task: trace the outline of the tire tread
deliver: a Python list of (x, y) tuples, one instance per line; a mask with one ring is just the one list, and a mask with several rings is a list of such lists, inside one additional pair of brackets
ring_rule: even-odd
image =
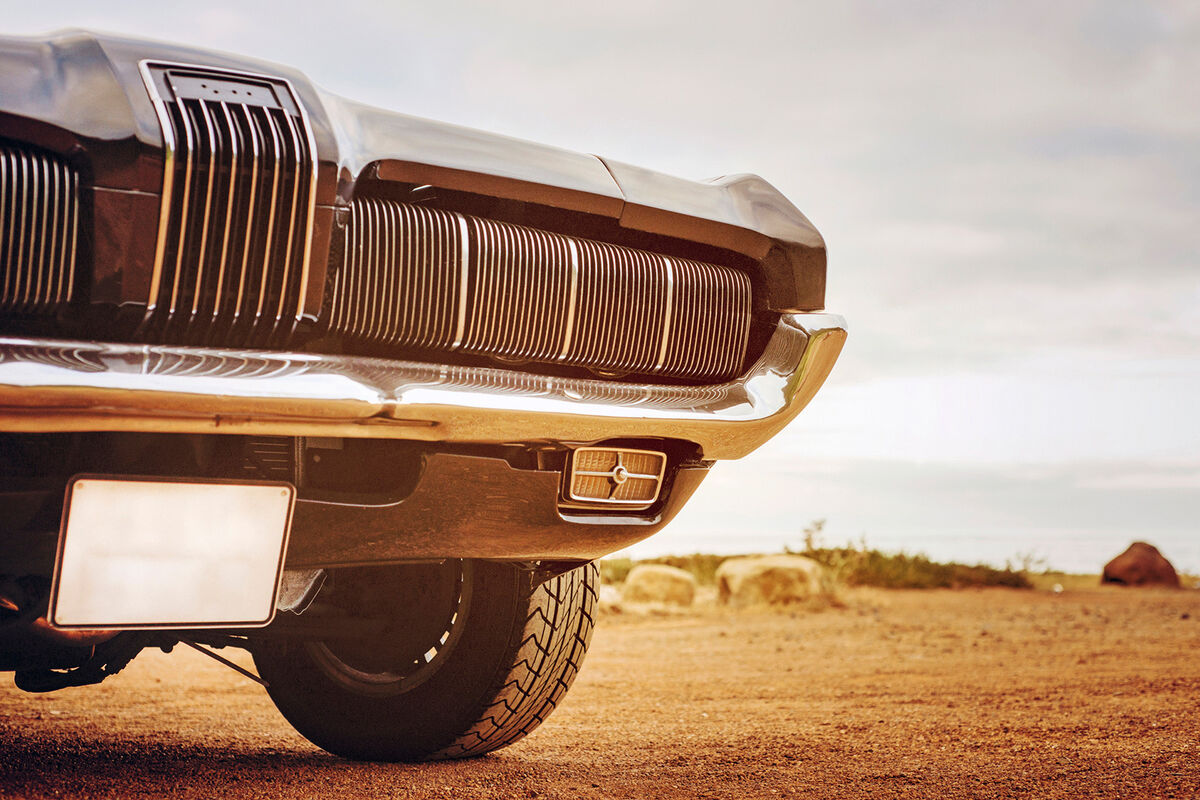
[(499, 670), (477, 720), (451, 743), (430, 756), (435, 759), (451, 759), (475, 756), (512, 744), (532, 731), (555, 709), (579, 672), (594, 630), (599, 578), (598, 568), (593, 562), (551, 579), (534, 589), (528, 599), (528, 612), (512, 626), (512, 657), (504, 669)]

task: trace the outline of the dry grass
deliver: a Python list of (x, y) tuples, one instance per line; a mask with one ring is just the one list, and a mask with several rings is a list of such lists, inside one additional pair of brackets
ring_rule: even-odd
[[(852, 587), (907, 588), (927, 589), (996, 586), (1015, 588), (1032, 588), (1026, 572), (1009, 568), (999, 569), (985, 565), (967, 565), (950, 562), (937, 562), (921, 554), (886, 553), (860, 545), (832, 548), (811, 543), (803, 550), (792, 553), (814, 559), (826, 566), (838, 584)], [(691, 573), (701, 587), (715, 585), (715, 574), (721, 563), (732, 556), (698, 553), (684, 556), (669, 556), (637, 561), (626, 558), (611, 558), (600, 561), (602, 580), (613, 585), (622, 583), (633, 566), (640, 563), (665, 564), (683, 569)]]

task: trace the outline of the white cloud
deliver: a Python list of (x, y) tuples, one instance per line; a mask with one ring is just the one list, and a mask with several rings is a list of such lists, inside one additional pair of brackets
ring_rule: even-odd
[(1061, 464), (1094, 461), (1185, 458), (1200, 452), (1200, 426), (1195, 421), (1195, 410), (1200, 402), (1200, 360), (1192, 358), (1136, 362), (1096, 358), (1086, 352), (1051, 356), (1033, 356), (991, 369), (870, 379), (848, 384), (833, 383), (820, 392), (799, 420), (768, 446), (819, 458), (887, 459), (962, 464)]
[(1100, 490), (1174, 490), (1179, 489), (1200, 491), (1200, 471), (1190, 471), (1180, 472), (1161, 469), (1121, 472), (1115, 474), (1084, 478), (1077, 483), (1080, 488)]
[[(1162, 465), (1200, 453), (1200, 358), (1200, 259), (1195, 230), (1200, 214), (1200, 104), (1194, 100), (1200, 65), (1200, 10), (1193, 2), (907, 3), (686, 2), (393, 4), (389, 2), (295, 3), (205, 3), (203, 8), (61, 0), (7, 9), (6, 30), (29, 34), (65, 26), (92, 26), (224, 49), (295, 65), (331, 90), (365, 102), (604, 155), (691, 177), (755, 170), (777, 185), (820, 227), (830, 246), (829, 305), (852, 321), (851, 339), (831, 383), (793, 427), (762, 453), (731, 469), (782, 494), (760, 494), (762, 504), (779, 503), (788, 491), (766, 479), (779, 459), (883, 459), (976, 465), (1136, 462), (1144, 465), (1122, 476), (1087, 474), (1084, 489), (1146, 489), (1157, 480), (1191, 485), (1194, 473), (1161, 473)], [(968, 487), (922, 484), (922, 501), (971, 529), (975, 519), (958, 492), (1004, 500), (1003, 485), (986, 478)], [(820, 484), (850, 508), (870, 501), (871, 483), (830, 481)], [(1150, 509), (1147, 525), (1177, 526), (1178, 518)], [(1061, 519), (1057, 529), (1084, 536), (1087, 526)], [(1084, 491), (1065, 480), (1046, 480), (1060, 492)], [(1127, 502), (1152, 502), (1135, 491)], [(917, 536), (916, 523), (896, 526)]]

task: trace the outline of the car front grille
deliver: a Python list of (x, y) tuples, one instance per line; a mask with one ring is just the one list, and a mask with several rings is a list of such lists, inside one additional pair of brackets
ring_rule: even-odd
[(75, 293), (75, 264), (79, 234), (79, 175), (61, 159), (33, 150), (0, 144), (0, 268), (4, 271), (0, 280), (0, 312), (19, 314), (43, 314), (57, 310), (72, 300)]
[(355, 342), (401, 348), (482, 355), (504, 360), (584, 367), (605, 373), (653, 375), (700, 380), (720, 380), (734, 376), (745, 360), (751, 317), (751, 286), (746, 274), (733, 269), (385, 199), (361, 198), (352, 203), (342, 268), (335, 276), (327, 302), (330, 332)]
[(162, 123), (167, 152), (155, 269), (150, 292), (147, 328), (157, 341), (261, 346), (284, 343), (300, 319), (307, 290), (315, 190), (315, 147), (305, 114), (285, 80), (183, 66), (147, 64), (142, 70)]
[[(243, 349), (297, 349), (399, 358), (463, 367), (497, 363), (520, 365), (520, 373), (577, 377), (583, 369), (607, 379), (718, 384), (737, 375), (748, 362), (753, 303), (750, 278), (742, 270), (390, 199), (359, 196), (333, 226), (345, 232), (332, 255), (313, 238), (318, 205), (315, 134), (297, 94), (285, 79), (197, 66), (145, 61), (140, 69), (163, 132), (164, 167), (158, 220), (104, 217), (108, 226), (131, 225), (154, 244), (152, 270), (118, 249), (116, 263), (102, 264), (107, 276), (128, 271), (130, 280), (103, 284), (119, 295), (119, 313), (80, 268), (91, 252), (90, 209), (81, 203), (81, 177), (70, 164), (31, 145), (0, 142), (0, 323), (4, 333), (58, 330), (72, 338)], [(107, 314), (59, 314), (90, 299)], [(319, 212), (333, 218), (333, 188)]]

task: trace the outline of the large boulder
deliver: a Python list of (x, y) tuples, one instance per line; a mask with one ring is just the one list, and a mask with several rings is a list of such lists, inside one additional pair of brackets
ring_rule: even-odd
[(623, 611), (621, 604), (621, 594), (619, 588), (607, 583), (602, 583), (599, 588), (598, 595), (598, 603), (600, 611), (617, 614)]
[(622, 587), (621, 596), (626, 603), (658, 603), (683, 607), (691, 606), (695, 598), (696, 584), (694, 577), (685, 570), (665, 565), (651, 564), (640, 564), (630, 570)]
[(1105, 565), (1102, 577), (1102, 583), (1111, 583), (1132, 586), (1165, 586), (1179, 589), (1181, 584), (1178, 574), (1172, 565), (1154, 546), (1144, 542), (1134, 542), (1128, 549)]
[(716, 575), (719, 602), (738, 607), (761, 604), (780, 605), (795, 603), (828, 603), (834, 601), (835, 583), (828, 571), (823, 565), (809, 558), (795, 555), (772, 555), (729, 558), (719, 566)]

